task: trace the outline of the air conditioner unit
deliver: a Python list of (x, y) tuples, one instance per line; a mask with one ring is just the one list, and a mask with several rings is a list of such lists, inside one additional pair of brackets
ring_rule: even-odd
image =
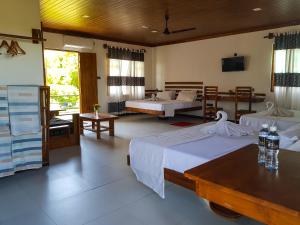
[(64, 48), (79, 49), (88, 49), (90, 50), (94, 48), (95, 44), (95, 43), (92, 39), (88, 39), (76, 37), (68, 36), (64, 36), (63, 40), (64, 44)]

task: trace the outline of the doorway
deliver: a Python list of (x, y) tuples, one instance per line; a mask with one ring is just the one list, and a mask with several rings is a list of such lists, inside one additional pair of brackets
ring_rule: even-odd
[(79, 70), (79, 53), (77, 52), (56, 50), (45, 50), (44, 53), (45, 61), (46, 83), (47, 86), (50, 86), (50, 111), (60, 111), (60, 114), (68, 114), (79, 113), (80, 109), (80, 93)]

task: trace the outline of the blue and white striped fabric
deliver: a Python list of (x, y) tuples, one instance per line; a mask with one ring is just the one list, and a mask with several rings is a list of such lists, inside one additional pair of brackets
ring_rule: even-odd
[(39, 168), (42, 167), (42, 134), (41, 132), (36, 134), (31, 134), (16, 136), (12, 136), (12, 158), (15, 170), (16, 171), (31, 169)]
[(8, 105), (7, 90), (7, 86), (0, 86), (0, 136), (5, 135), (5, 136), (9, 134), (10, 134), (9, 123)]
[(8, 135), (6, 136), (0, 136), (0, 177), (2, 177), (12, 175), (14, 174), (14, 166), (12, 162), (11, 142), (11, 137)]
[(9, 114), (11, 130), (11, 134), (14, 136), (27, 134), (38, 133), (41, 131), (40, 113), (39, 102), (39, 86), (8, 86), (8, 94)]

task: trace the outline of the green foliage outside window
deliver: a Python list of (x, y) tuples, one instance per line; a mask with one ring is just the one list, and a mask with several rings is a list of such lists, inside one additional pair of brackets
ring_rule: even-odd
[(69, 52), (49, 50), (45, 50), (45, 59), (46, 77), (47, 81), (46, 82), (50, 87), (50, 93), (51, 109), (55, 109), (71, 111), (79, 111), (79, 71), (78, 64), (79, 66), (78, 57), (78, 53), (73, 52)]

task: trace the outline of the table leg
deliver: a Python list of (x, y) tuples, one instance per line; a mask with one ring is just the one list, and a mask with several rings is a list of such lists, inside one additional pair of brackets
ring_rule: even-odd
[(79, 121), (80, 125), (79, 123), (80, 130), (80, 134), (83, 135), (84, 135), (84, 131), (82, 130), (84, 130), (83, 123), (83, 119), (79, 118)]
[(114, 121), (115, 120), (111, 119), (109, 121), (109, 134), (110, 136), (114, 136)]
[(100, 121), (97, 121), (97, 125), (96, 129), (97, 139), (100, 139), (101, 138), (100, 129)]

